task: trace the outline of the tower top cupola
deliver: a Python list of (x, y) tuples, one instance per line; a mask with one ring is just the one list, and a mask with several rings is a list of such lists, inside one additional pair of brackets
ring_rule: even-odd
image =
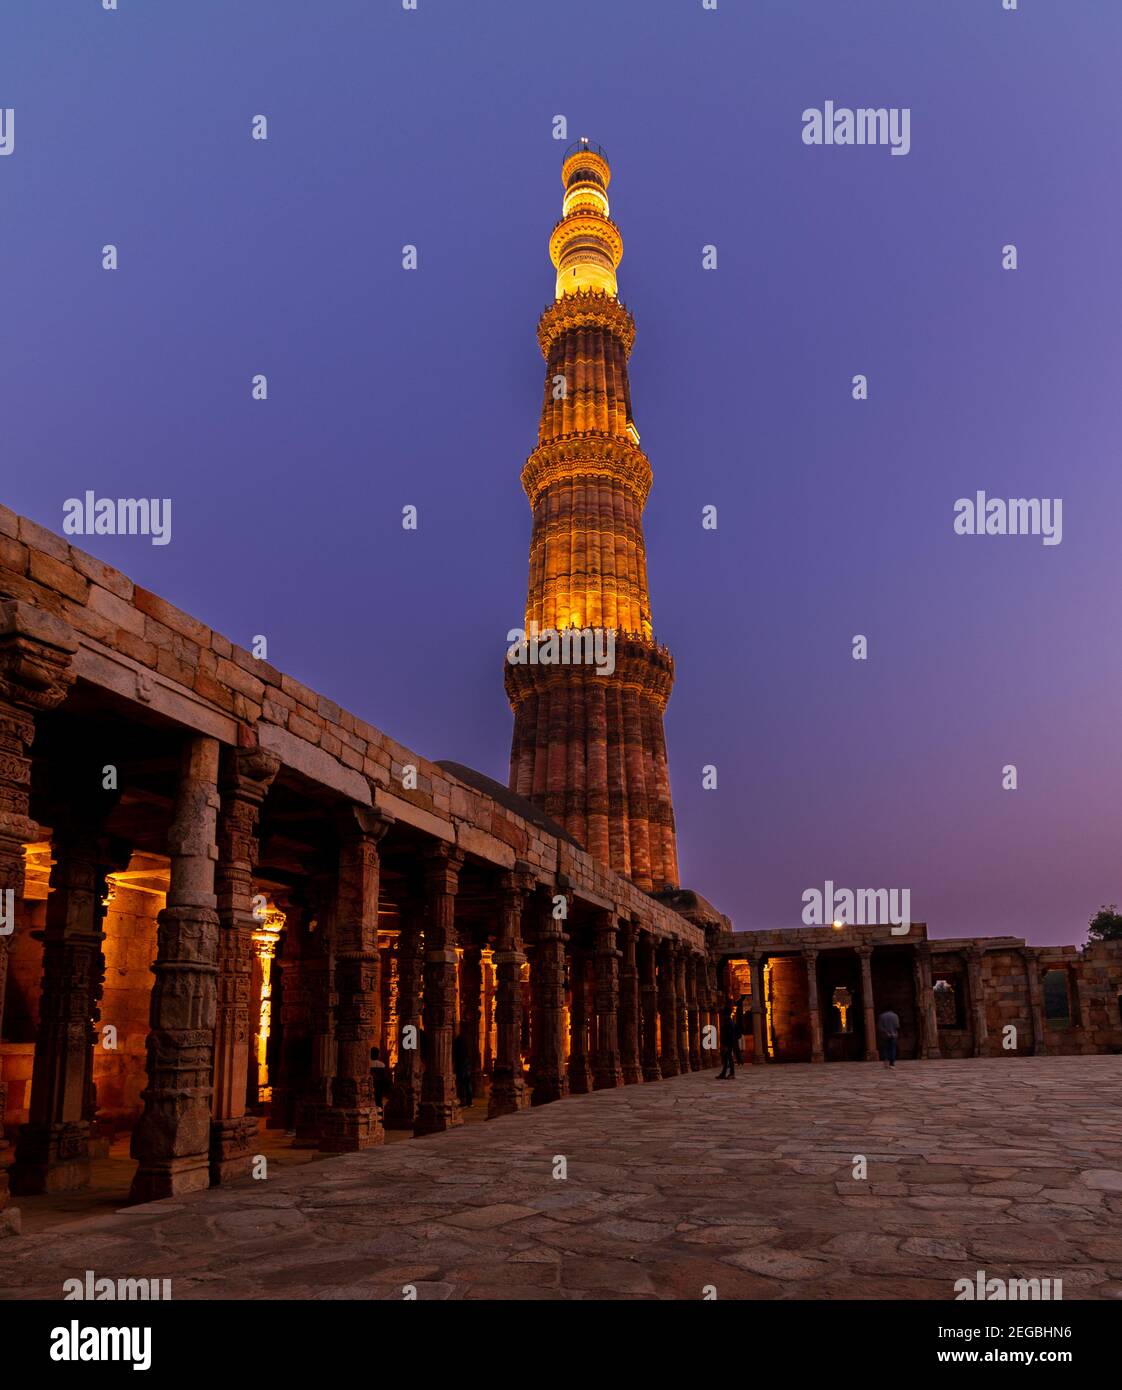
[(562, 168), (563, 200), (561, 221), (556, 225), (550, 239), (550, 257), (557, 271), (555, 297), (591, 290), (617, 297), (616, 271), (623, 254), (622, 236), (611, 218), (607, 190), (611, 177), (611, 170), (605, 149), (583, 137), (566, 150)]

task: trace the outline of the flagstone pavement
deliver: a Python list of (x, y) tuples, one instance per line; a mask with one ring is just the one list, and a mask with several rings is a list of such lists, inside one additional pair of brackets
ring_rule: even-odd
[(171, 1278), (173, 1299), (595, 1299), (953, 1298), (955, 1279), (985, 1277), (1063, 1279), (1063, 1299), (1122, 1298), (1122, 1056), (903, 1062), (892, 1073), (873, 1063), (747, 1067), (729, 1084), (711, 1071), (574, 1098), (514, 1116), (320, 1162), (270, 1170), (269, 1178), (145, 1205), (0, 1242), (0, 1298), (58, 1299), (67, 1277)]

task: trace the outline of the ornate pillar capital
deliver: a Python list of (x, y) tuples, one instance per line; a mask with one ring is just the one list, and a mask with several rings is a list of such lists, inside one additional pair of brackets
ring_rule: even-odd
[(64, 699), (73, 683), (72, 659), (78, 648), (77, 638), (67, 624), (52, 614), (21, 601), (0, 598), (0, 698), (32, 713), (53, 709)]

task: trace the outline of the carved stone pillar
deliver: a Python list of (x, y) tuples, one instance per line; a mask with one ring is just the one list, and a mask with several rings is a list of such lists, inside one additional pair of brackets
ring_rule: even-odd
[(677, 970), (677, 954), (675, 942), (666, 939), (658, 944), (658, 1004), (660, 1049), (659, 1064), (662, 1077), (673, 1077), (681, 1072), (681, 1064), (678, 1041)]
[(257, 1010), (252, 996), (254, 950), (253, 933), (264, 917), (254, 913), (253, 875), (258, 857), (257, 825), (261, 804), (280, 766), (278, 757), (255, 748), (223, 749), (220, 759), (220, 811), (218, 825), (218, 858), (215, 877), (219, 924), (217, 997), (214, 1047), (213, 1108), (210, 1143), (210, 1177), (213, 1185), (249, 1175), (258, 1127), (256, 1117), (246, 1114), (246, 1095)]
[(331, 1153), (362, 1150), (383, 1142), (384, 1134), (374, 1103), (369, 1054), (379, 1032), (380, 988), (380, 958), (378, 944), (378, 908), (380, 893), (380, 862), (378, 845), (392, 823), (391, 818), (373, 808), (353, 804), (339, 816), (339, 862), (334, 930), (334, 951), (336, 1068), (329, 1102), (321, 1114), (320, 1149)]
[(973, 1046), (973, 1056), (985, 1056), (988, 1032), (987, 1027), (984, 989), (982, 973), (982, 950), (978, 948), (970, 948), (966, 952), (968, 979), (974, 1039)]
[(594, 1000), (596, 1023), (596, 1048), (593, 1063), (594, 1089), (613, 1089), (623, 1084), (619, 1037), (619, 962), (622, 954), (617, 947), (617, 925), (614, 911), (603, 911), (597, 914), (594, 930)]
[(569, 939), (562, 929), (562, 921), (554, 918), (549, 901), (542, 901), (537, 913), (537, 930), (531, 962), (531, 976), (533, 1015), (531, 1031), (533, 1048), (531, 1104), (535, 1106), (561, 1099), (569, 1093), (568, 1080), (565, 1064), (564, 1035), (565, 946)]
[(569, 1015), (569, 1051), (568, 1066), (569, 1088), (571, 1094), (586, 1094), (593, 1090), (593, 1082), (589, 1041), (589, 956), (585, 949), (574, 944), (570, 952), (569, 965), (570, 1002)]
[(638, 927), (633, 919), (621, 923), (619, 937), (622, 949), (619, 967), (619, 1008), (618, 1025), (621, 1071), (624, 1084), (635, 1084), (643, 1081), (639, 1039), (640, 1034), (639, 1021), (640, 998), (637, 953)]
[[(4, 924), (0, 938), (0, 1039), (2, 1032), (7, 957), (23, 902), (25, 845), (39, 838), (39, 828), (29, 815), (31, 770), (30, 749), (35, 736), (35, 715), (51, 710), (63, 701), (74, 679), (70, 664), (79, 644), (67, 625), (49, 613), (0, 593), (0, 897), (13, 905), (14, 918)], [(8, 1202), (8, 1146), (0, 1130), (0, 1209)], [(0, 1081), (0, 1115), (6, 1104), (6, 1086)]]
[(138, 1162), (129, 1199), (139, 1203), (197, 1190), (209, 1184), (210, 1120), (219, 922), (214, 891), (219, 745), (213, 737), (195, 736), (188, 740), (183, 754), (172, 823), (168, 837), (171, 860), (169, 889), (165, 908), (159, 914), (147, 1053), (148, 1087), (142, 1092), (143, 1112), (132, 1135), (131, 1153)]
[(100, 836), (97, 830), (117, 799), (115, 794), (98, 797), (88, 785), (95, 776), (100, 783), (100, 770), (79, 764), (86, 785), (55, 826), (53, 841), (54, 866), (44, 932), (34, 934), (43, 941), (43, 971), (28, 1123), (21, 1126), (11, 1178), (12, 1190), (20, 1195), (75, 1190), (89, 1185), (90, 1142), (95, 1126), (96, 1090), (92, 1074), (105, 966), (102, 948), (108, 873), (128, 866), (129, 846)]
[(808, 993), (808, 1007), (811, 1035), (811, 1062), (824, 1062), (823, 1034), (818, 991), (817, 962), (818, 954), (817, 950), (803, 950), (802, 954), (806, 970)]
[(522, 1029), (522, 966), (525, 961), (522, 939), (522, 912), (533, 882), (527, 874), (518, 872), (503, 873), (500, 885), (500, 921), (493, 961), (496, 976), (495, 1001), (496, 1038), (488, 1112), (488, 1119), (516, 1112), (527, 1107), (531, 1101), (524, 1080), (520, 1048)]
[(765, 1027), (765, 1015), (766, 1003), (764, 994), (763, 957), (759, 952), (749, 955), (751, 986), (751, 1004), (753, 1039), (753, 1064), (763, 1064), (766, 1060)]
[(650, 931), (640, 931), (637, 947), (639, 977), (640, 1017), (640, 1040), (642, 1077), (645, 1082), (657, 1081), (662, 1078), (658, 1044), (659, 997), (657, 977), (657, 943)]
[(941, 1054), (931, 972), (931, 951), (924, 943), (916, 948), (914, 959), (914, 977), (917, 1015), (920, 1025), (922, 1056), (927, 1059), (938, 1059)]
[(459, 1029), (472, 1075), (473, 1096), (478, 1099), (482, 1094), (482, 1059), (480, 1045), (480, 1026), (483, 1009), (483, 964), (481, 947), (472, 943), (464, 944), (460, 961), (460, 1020)]
[(679, 1070), (679, 1075), (690, 1072), (687, 996), (687, 948), (678, 941), (675, 948), (675, 1015)]
[(334, 925), (336, 908), (334, 875), (316, 872), (307, 886), (314, 915), (309, 924), (301, 973), (307, 1005), (308, 1035), (300, 1066), (301, 1079), (295, 1098), (295, 1148), (317, 1148), (320, 1140), (322, 1115), (330, 1103), (336, 1064), (335, 1013), (337, 999), (334, 991), (335, 977)]
[(690, 1071), (697, 1071), (701, 1069), (700, 1037), (700, 1013), (697, 982), (697, 957), (691, 953), (687, 953), (684, 959), (688, 1062)]
[(865, 1061), (877, 1061), (879, 1056), (876, 1038), (876, 1015), (871, 972), (871, 961), (873, 947), (869, 945), (862, 945), (855, 948), (860, 961), (861, 977), (861, 988), (864, 1024)]
[(715, 1067), (719, 1058), (719, 1012), (721, 1005), (720, 992), (718, 982), (718, 963), (711, 954), (707, 954), (704, 963), (708, 1002), (708, 1022), (712, 1030), (712, 1045), (706, 1054), (706, 1066)]
[(279, 1010), (274, 1009), (274, 1017), (279, 1022), (280, 1039), (268, 1110), (267, 1128), (294, 1132), (296, 1098), (310, 1060), (309, 1006), (302, 959), (306, 933), (306, 905), (290, 894), (284, 904), (286, 919), (281, 945), (273, 968), (280, 1000)]
[(455, 904), (463, 853), (441, 842), (427, 853), (425, 860), (424, 929), (424, 992), (423, 1011), (425, 1050), (422, 1092), (414, 1127), (415, 1134), (437, 1133), (462, 1123), (452, 1063), (452, 1037), (455, 1024), (457, 975)]
[(394, 1085), (385, 1107), (384, 1126), (391, 1129), (413, 1129), (421, 1097), (423, 1064), (419, 1047), (421, 1028), (421, 991), (423, 964), (422, 924), (423, 920), (423, 903), (421, 891), (414, 891), (400, 904), (399, 933), (397, 950), (398, 972), (397, 1017), (397, 1058), (394, 1069)]
[[(1044, 1055), (1048, 1052), (1043, 1002), (1042, 980), (1035, 953), (1028, 948), (1021, 952), (1025, 970), (1029, 1005), (1033, 1031), (1032, 1048), (1033, 1055)], [(973, 980), (971, 980), (972, 999), (973, 997)]]

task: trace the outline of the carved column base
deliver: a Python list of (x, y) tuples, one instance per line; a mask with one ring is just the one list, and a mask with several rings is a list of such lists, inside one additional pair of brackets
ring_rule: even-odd
[(613, 1062), (597, 1064), (594, 1071), (593, 1089), (597, 1090), (618, 1088), (624, 1084), (624, 1077), (622, 1068), (617, 1058)]
[(19, 1129), (19, 1162), (10, 1169), (11, 1191), (19, 1196), (82, 1190), (90, 1185), (90, 1126), (87, 1121), (42, 1125), (23, 1124)]
[(210, 1144), (210, 1179), (212, 1185), (220, 1185), (250, 1176), (253, 1158), (257, 1148), (258, 1124), (256, 1117), (244, 1115), (219, 1121), (212, 1121)]
[(147, 1161), (134, 1174), (129, 1196), (129, 1205), (149, 1202), (207, 1189), (210, 1185), (210, 1172), (208, 1155), (193, 1154), (184, 1157)]
[(421, 1078), (419, 1072), (394, 1086), (386, 1101), (382, 1122), (385, 1129), (402, 1130), (413, 1130), (420, 1101), (421, 1087)]
[(660, 1081), (663, 1077), (661, 1066), (657, 1063), (648, 1063), (643, 1063), (642, 1072), (642, 1080), (645, 1082), (655, 1082)]
[(530, 1095), (522, 1076), (503, 1075), (495, 1072), (492, 1077), (488, 1108), (488, 1120), (503, 1115), (516, 1113), (531, 1106)]
[(377, 1146), (384, 1142), (384, 1130), (373, 1107), (344, 1108), (330, 1107), (324, 1110), (320, 1118), (320, 1138), (318, 1146), (320, 1151), (337, 1153), (358, 1151)]
[(624, 1085), (640, 1084), (647, 1079), (641, 1066), (637, 1063), (624, 1063), (621, 1069), (622, 1080)]
[(564, 1076), (539, 1077), (533, 1085), (531, 1095), (531, 1105), (535, 1107), (566, 1098), (570, 1093), (568, 1078)]
[(412, 1132), (417, 1136), (445, 1131), (463, 1124), (463, 1118), (458, 1104), (455, 1099), (427, 1100), (422, 1099), (419, 1104)]
[(568, 1090), (570, 1094), (587, 1094), (593, 1090), (593, 1076), (590, 1064), (586, 1057), (570, 1058), (568, 1065)]
[(294, 1129), (295, 1133), (292, 1148), (318, 1148), (325, 1115), (329, 1107), (326, 1101), (304, 1097), (297, 1102), (295, 1109)]

